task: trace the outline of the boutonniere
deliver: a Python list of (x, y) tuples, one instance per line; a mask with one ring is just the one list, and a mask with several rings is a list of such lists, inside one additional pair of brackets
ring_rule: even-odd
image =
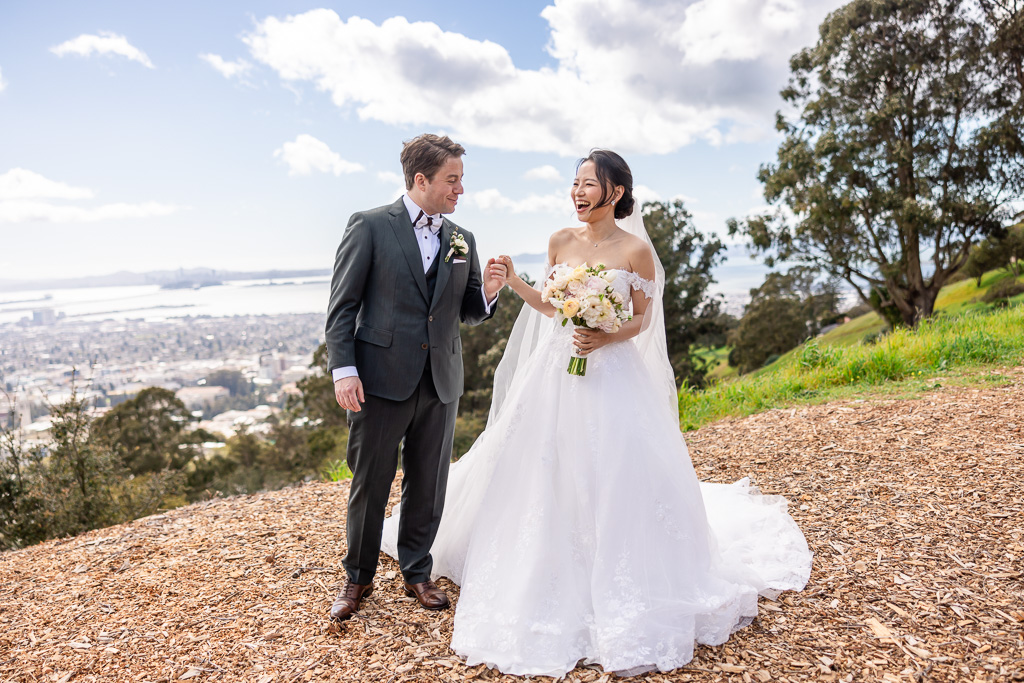
[(463, 235), (454, 229), (450, 238), (450, 249), (445, 258), (445, 262), (447, 263), (453, 255), (462, 258), (466, 257), (468, 250), (467, 244)]

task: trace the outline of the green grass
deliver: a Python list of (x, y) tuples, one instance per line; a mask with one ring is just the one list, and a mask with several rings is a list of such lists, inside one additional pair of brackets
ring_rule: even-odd
[[(959, 314), (971, 311), (986, 311), (991, 309), (990, 305), (981, 302), (981, 297), (994, 285), (1012, 276), (1004, 270), (994, 270), (984, 274), (980, 288), (974, 278), (952, 284), (943, 288), (936, 300), (936, 310), (948, 314)], [(858, 344), (866, 338), (884, 332), (885, 324), (875, 312), (869, 312), (845, 323), (818, 338), (821, 344), (833, 346), (849, 346)], [(719, 361), (709, 373), (708, 378), (713, 382), (727, 380), (739, 376), (737, 370), (728, 366), (727, 361), (729, 347), (701, 351), (702, 356)], [(757, 376), (784, 363), (796, 350), (791, 350), (771, 364), (752, 373)], [(1024, 295), (1010, 299), (1011, 305), (1024, 301)]]
[[(959, 315), (939, 315), (920, 324), (917, 329), (897, 329), (885, 335), (875, 344), (851, 343), (840, 342), (829, 343), (828, 336), (808, 342), (787, 354), (769, 367), (729, 382), (720, 382), (703, 391), (682, 391), (678, 397), (682, 429), (689, 430), (727, 416), (741, 416), (798, 403), (815, 402), (872, 393), (884, 386), (888, 390), (916, 392), (927, 389), (932, 377), (939, 373), (954, 376), (965, 382), (980, 368), (1018, 364), (1024, 357), (1024, 305), (1011, 305), (1022, 296), (1013, 299), (1009, 308), (980, 311), (966, 309)], [(950, 297), (963, 305), (976, 295), (969, 297), (957, 295)], [(869, 325), (859, 318), (846, 325), (857, 323), (859, 329), (870, 329)]]
[(828, 332), (820, 338), (823, 344), (847, 346), (859, 343), (867, 336), (878, 333), (884, 330), (885, 325), (881, 318), (874, 312), (870, 312), (851, 320)]
[(332, 461), (325, 466), (322, 471), (323, 481), (339, 482), (347, 480), (352, 478), (352, 473), (346, 461), (340, 458)]
[[(739, 374), (737, 368), (730, 366), (726, 360), (725, 360), (714, 366), (707, 376), (708, 380), (712, 382), (719, 382), (737, 377)], [(727, 351), (731, 347), (724, 347)]]

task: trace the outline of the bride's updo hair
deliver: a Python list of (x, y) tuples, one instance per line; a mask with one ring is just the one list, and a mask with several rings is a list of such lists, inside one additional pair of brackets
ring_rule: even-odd
[(620, 186), (624, 187), (624, 193), (615, 205), (614, 218), (621, 219), (631, 215), (634, 208), (635, 202), (633, 195), (633, 180), (631, 171), (628, 165), (621, 156), (611, 150), (595, 149), (587, 157), (579, 160), (576, 167), (577, 171), (582, 164), (589, 161), (594, 163), (597, 178), (602, 187), (602, 195), (598, 206), (604, 206), (610, 204), (615, 186)]

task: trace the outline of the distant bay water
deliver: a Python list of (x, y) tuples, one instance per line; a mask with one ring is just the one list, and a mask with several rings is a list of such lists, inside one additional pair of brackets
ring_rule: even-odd
[[(91, 287), (0, 292), (0, 324), (16, 323), (24, 318), (33, 319), (34, 312), (49, 311), (58, 319), (83, 321), (138, 319), (156, 321), (174, 317), (195, 316), (273, 315), (293, 313), (325, 313), (329, 297), (330, 277), (308, 277), (267, 280), (238, 280), (196, 289), (162, 289), (157, 285)], [(762, 282), (767, 269), (753, 261), (744, 252), (731, 254), (727, 261), (715, 271), (717, 282), (713, 287), (713, 292), (724, 294), (730, 309), (737, 313), (748, 297), (749, 290)], [(517, 257), (516, 268), (536, 279), (543, 276), (545, 266), (542, 255)]]
[(195, 316), (274, 315), (292, 313), (326, 312), (330, 277), (315, 277), (290, 280), (230, 281), (220, 285), (191, 289), (163, 289), (158, 285), (95, 287), (10, 292), (0, 294), (0, 324), (17, 322), (26, 317), (32, 320), (34, 312), (48, 309), (59, 318), (82, 321), (140, 319), (156, 321), (174, 317)]

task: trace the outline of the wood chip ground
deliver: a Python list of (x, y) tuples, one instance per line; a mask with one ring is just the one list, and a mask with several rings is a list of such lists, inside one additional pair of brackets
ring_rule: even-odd
[[(747, 475), (766, 493), (785, 495), (816, 557), (810, 583), (803, 592), (783, 595), (777, 603), (761, 599), (759, 618), (721, 647), (700, 647), (688, 668), (638, 677), (637, 681), (974, 681), (1024, 680), (1024, 514), (1024, 372), (1012, 369), (1008, 386), (982, 389), (940, 389), (915, 400), (848, 402), (768, 412), (740, 420), (722, 421), (687, 435), (698, 474), (704, 480), (730, 482)], [(340, 585), (347, 483), (315, 483), (276, 492), (209, 501), (117, 526), (0, 555), (0, 680), (9, 681), (360, 681), (395, 683), (410, 681), (516, 680), (481, 667), (466, 668), (449, 648), (453, 612), (427, 612), (402, 594), (397, 564), (383, 556), (375, 590), (358, 617), (338, 628), (327, 621), (329, 606)], [(609, 679), (597, 668), (578, 667), (566, 680), (606, 683)], [(457, 586), (440, 582), (456, 600)]]

